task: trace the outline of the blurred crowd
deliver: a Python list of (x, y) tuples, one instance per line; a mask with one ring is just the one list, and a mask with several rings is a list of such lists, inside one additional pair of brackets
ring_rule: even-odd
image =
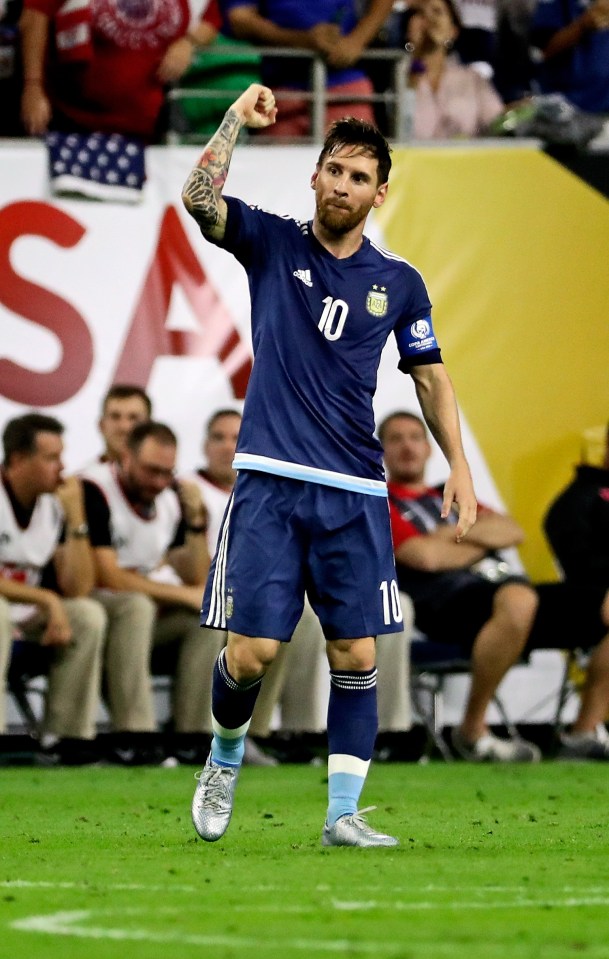
[[(47, 132), (123, 134), (147, 143), (164, 142), (170, 129), (204, 135), (219, 121), (228, 102), (221, 90), (258, 77), (274, 88), (279, 106), (278, 123), (268, 132), (274, 137), (300, 138), (311, 134), (312, 63), (324, 62), (327, 91), (326, 124), (347, 112), (375, 121), (386, 135), (422, 140), (473, 137), (502, 131), (501, 120), (509, 114), (508, 126), (539, 97), (558, 94), (572, 109), (604, 118), (609, 115), (609, 0), (320, 0), (300, 4), (278, 0), (105, 0), (0, 0), (0, 136), (41, 136)], [(407, 89), (400, 106), (403, 116), (391, 116), (398, 72)], [(177, 90), (219, 91), (216, 100), (174, 97)], [(252, 58), (252, 49), (263, 49), (266, 55)], [(282, 48), (277, 56), (268, 56), (269, 48)], [(395, 57), (368, 57), (383, 51)]]

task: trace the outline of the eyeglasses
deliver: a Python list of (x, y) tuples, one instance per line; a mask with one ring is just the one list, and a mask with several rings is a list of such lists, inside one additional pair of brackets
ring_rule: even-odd
[(137, 460), (136, 462), (139, 469), (150, 478), (167, 480), (169, 482), (173, 481), (175, 474), (175, 470), (144, 462)]

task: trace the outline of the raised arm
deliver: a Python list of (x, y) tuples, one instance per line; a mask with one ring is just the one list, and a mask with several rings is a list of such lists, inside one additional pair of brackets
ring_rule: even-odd
[(186, 209), (199, 225), (204, 236), (214, 240), (221, 240), (226, 232), (227, 208), (222, 195), (237, 137), (242, 126), (261, 129), (275, 123), (276, 111), (274, 94), (269, 88), (258, 84), (252, 84), (228, 109), (220, 126), (207, 145), (198, 163), (191, 172), (182, 190), (182, 200)]
[(414, 381), (417, 395), (426, 423), (441, 449), (450, 467), (450, 474), (444, 488), (442, 516), (447, 517), (454, 503), (458, 506), (459, 519), (454, 532), (457, 543), (463, 538), (476, 521), (477, 505), (470, 470), (463, 450), (457, 405), (452, 383), (443, 364), (431, 364), (413, 367), (410, 372)]

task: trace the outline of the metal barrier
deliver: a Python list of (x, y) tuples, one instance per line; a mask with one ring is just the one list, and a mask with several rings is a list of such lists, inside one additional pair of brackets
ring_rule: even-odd
[[(259, 47), (236, 43), (232, 49), (244, 55), (289, 59), (310, 60), (310, 88), (306, 90), (281, 88), (282, 99), (305, 99), (311, 103), (311, 132), (309, 136), (294, 138), (282, 138), (282, 142), (322, 142), (325, 131), (325, 111), (327, 103), (354, 102), (380, 103), (387, 107), (390, 118), (388, 138), (400, 142), (409, 138), (410, 132), (407, 79), (411, 55), (404, 49), (368, 49), (363, 53), (358, 65), (369, 61), (384, 62), (392, 65), (390, 89), (365, 96), (349, 96), (332, 94), (327, 87), (327, 68), (323, 59), (316, 53), (307, 49), (280, 47)], [(196, 87), (176, 86), (168, 91), (169, 117), (167, 140), (169, 144), (184, 142), (184, 138), (175, 128), (175, 112), (171, 107), (185, 98), (216, 100), (236, 97), (235, 91), (228, 89), (203, 89)], [(201, 51), (205, 56), (223, 58), (231, 49), (230, 45), (225, 44), (215, 49), (213, 45)], [(265, 140), (264, 134), (257, 134), (256, 141)]]

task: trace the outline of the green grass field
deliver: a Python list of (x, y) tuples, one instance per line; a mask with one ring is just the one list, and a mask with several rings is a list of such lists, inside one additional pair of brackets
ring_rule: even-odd
[(125, 955), (137, 959), (187, 959), (191, 957), (274, 959), (377, 956), (381, 959), (560, 959), (574, 956), (609, 957), (608, 770), (602, 765), (546, 763), (528, 768), (433, 764), (378, 765), (371, 770), (362, 804), (378, 805), (370, 821), (401, 839), (400, 849), (324, 849), (318, 841), (325, 810), (325, 771), (314, 767), (245, 768), (238, 786), (234, 819), (224, 840), (210, 846), (194, 838), (189, 809), (194, 784), (192, 768), (2, 769), (1, 778), (0, 959), (107, 959)]

